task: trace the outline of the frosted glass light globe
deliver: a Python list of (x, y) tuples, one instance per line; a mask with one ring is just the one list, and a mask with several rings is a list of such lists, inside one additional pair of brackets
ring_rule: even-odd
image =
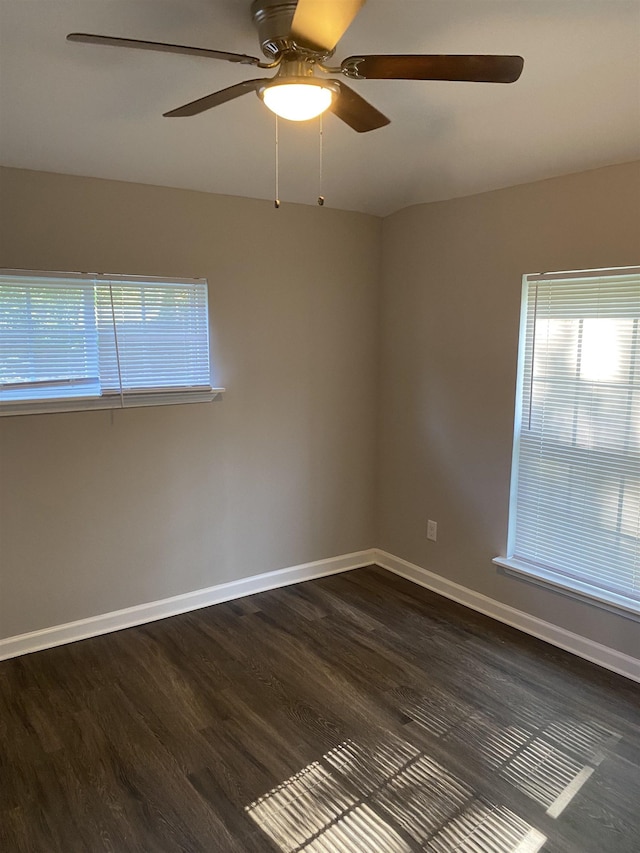
[(334, 92), (330, 87), (314, 84), (298, 83), (270, 85), (261, 92), (261, 96), (268, 108), (282, 118), (294, 121), (304, 121), (318, 116), (326, 110), (331, 104)]

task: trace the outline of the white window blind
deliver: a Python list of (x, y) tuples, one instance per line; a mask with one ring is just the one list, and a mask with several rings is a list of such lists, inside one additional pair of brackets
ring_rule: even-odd
[(630, 610), (640, 612), (640, 268), (528, 276), (524, 288), (508, 557), (541, 577)]
[(207, 288), (206, 281), (69, 274), (51, 274), (5, 271), (0, 274), (0, 414), (134, 406), (211, 400), (220, 389), (212, 389), (210, 377)]

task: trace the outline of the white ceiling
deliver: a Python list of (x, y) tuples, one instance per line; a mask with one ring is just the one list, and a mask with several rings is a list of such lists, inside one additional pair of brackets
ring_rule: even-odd
[[(365, 81), (350, 84), (393, 120), (389, 127), (359, 135), (330, 114), (324, 121), (324, 192), (329, 206), (384, 215), (410, 204), (450, 198), (640, 158), (640, 0), (369, 0), (338, 46), (335, 61), (356, 53), (505, 53), (525, 56), (522, 79), (511, 85), (443, 82)], [(161, 113), (238, 81), (257, 76), (254, 68), (195, 57), (68, 43), (65, 34), (76, 31), (193, 45), (261, 56), (246, 0), (0, 0), (0, 161), (4, 165), (262, 198), (274, 197), (274, 119), (253, 93), (192, 118), (165, 119)], [(302, 124), (280, 122), (280, 198), (313, 205), (318, 193), (318, 121)]]

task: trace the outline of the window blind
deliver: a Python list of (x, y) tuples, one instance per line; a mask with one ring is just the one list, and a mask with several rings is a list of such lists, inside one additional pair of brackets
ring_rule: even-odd
[(0, 414), (89, 408), (102, 408), (211, 400), (215, 394), (210, 378), (207, 281), (68, 274), (43, 274), (6, 271), (0, 275)]
[(595, 597), (621, 599), (632, 609), (640, 611), (640, 269), (615, 270), (526, 277), (524, 286), (509, 544), (509, 557), (566, 583), (593, 592)]

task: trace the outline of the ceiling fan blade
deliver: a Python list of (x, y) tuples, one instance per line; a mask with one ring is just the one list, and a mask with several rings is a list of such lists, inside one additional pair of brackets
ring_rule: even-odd
[(521, 56), (497, 55), (364, 55), (349, 57), (343, 61), (341, 67), (344, 74), (352, 79), (390, 79), (435, 80), (507, 83), (515, 82), (522, 72), (524, 61)]
[(353, 129), (360, 133), (374, 130), (389, 124), (390, 120), (352, 89), (342, 82), (336, 82), (340, 89), (340, 94), (333, 102), (330, 108), (333, 113)]
[(331, 52), (367, 0), (298, 0), (292, 24), (291, 33), (294, 40), (301, 44)]
[(260, 79), (247, 80), (188, 103), (178, 108), (163, 114), (166, 117), (186, 117), (196, 115), (200, 113), (253, 91), (257, 91), (264, 82), (269, 80), (269, 78), (258, 78)]
[(93, 44), (97, 44), (181, 54), (192, 55), (224, 60), (243, 64), (256, 65), (260, 63), (260, 59), (250, 56), (203, 48), (178, 45), (166, 43), (82, 33), (71, 33), (67, 35), (67, 41)]

